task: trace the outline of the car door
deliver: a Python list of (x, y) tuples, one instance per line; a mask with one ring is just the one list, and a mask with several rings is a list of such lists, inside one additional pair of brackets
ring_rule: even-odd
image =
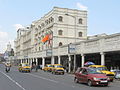
[(87, 81), (88, 73), (87, 69), (84, 68), (82, 71), (81, 75), (82, 81), (82, 82), (86, 83)]
[(79, 82), (82, 82), (81, 71), (82, 73), (83, 68), (78, 68), (75, 74), (75, 75)]

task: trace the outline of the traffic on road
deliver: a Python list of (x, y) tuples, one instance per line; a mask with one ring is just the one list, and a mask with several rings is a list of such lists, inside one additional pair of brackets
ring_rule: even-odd
[(103, 73), (95, 68), (91, 67), (79, 67), (76, 71), (75, 73), (71, 73), (71, 74), (66, 73), (62, 65), (58, 64), (52, 65), (50, 64), (45, 66), (42, 70), (40, 69), (37, 70), (37, 73), (35, 70), (31, 70), (29, 65), (25, 63), (24, 63), (17, 66), (12, 66), (9, 72), (7, 74), (5, 70), (5, 66), (4, 64), (0, 64), (0, 90), (94, 90), (98, 89), (103, 90), (119, 90), (120, 86), (120, 81), (116, 79), (114, 79), (112, 83), (110, 80), (110, 76), (109, 78), (105, 73)]

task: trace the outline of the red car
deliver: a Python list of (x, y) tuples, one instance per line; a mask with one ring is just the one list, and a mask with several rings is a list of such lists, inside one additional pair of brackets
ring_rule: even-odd
[(83, 68), (78, 68), (76, 72), (75, 73), (74, 82), (77, 83), (86, 83), (89, 85), (87, 86), (97, 85), (101, 85), (108, 86), (109, 82), (109, 77), (108, 77), (104, 74), (101, 72), (89, 67), (81, 67)]

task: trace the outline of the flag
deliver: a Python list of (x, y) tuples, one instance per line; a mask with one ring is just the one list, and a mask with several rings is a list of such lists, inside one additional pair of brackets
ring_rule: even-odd
[(44, 43), (49, 40), (49, 35), (46, 35), (41, 41)]

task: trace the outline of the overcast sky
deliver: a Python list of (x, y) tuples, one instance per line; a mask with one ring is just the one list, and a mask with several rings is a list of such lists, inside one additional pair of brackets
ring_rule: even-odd
[(87, 10), (88, 12), (88, 35), (94, 35), (103, 33), (110, 34), (119, 33), (120, 31), (120, 0), (0, 0), (0, 53), (4, 52), (6, 49), (6, 45), (10, 42), (12, 45), (13, 48), (13, 41), (15, 40), (16, 36), (16, 30), (20, 27), (26, 26), (31, 24), (31, 22), (39, 19), (51, 10), (55, 6), (65, 8), (77, 9), (82, 10)]

